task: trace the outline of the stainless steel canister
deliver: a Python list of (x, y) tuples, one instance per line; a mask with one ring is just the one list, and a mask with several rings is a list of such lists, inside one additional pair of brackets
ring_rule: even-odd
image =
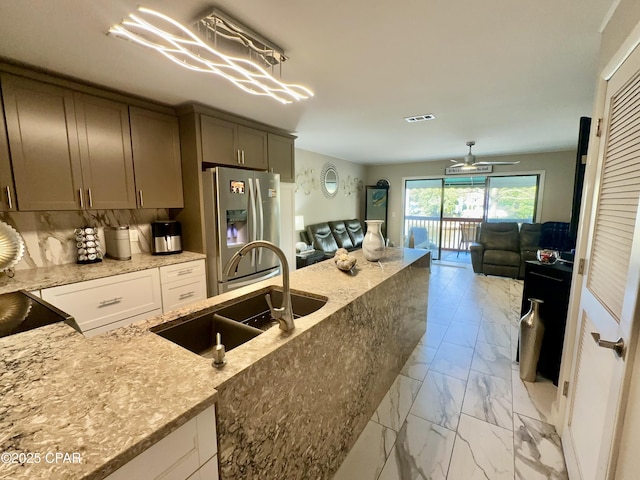
[(117, 260), (131, 260), (131, 249), (129, 231), (129, 226), (117, 226), (115, 227), (105, 227), (104, 230), (106, 246), (106, 257)]

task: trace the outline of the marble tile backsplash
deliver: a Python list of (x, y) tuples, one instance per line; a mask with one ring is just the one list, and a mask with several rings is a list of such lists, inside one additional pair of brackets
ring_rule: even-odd
[(14, 227), (23, 237), (25, 244), (25, 253), (22, 259), (16, 266), (16, 270), (20, 270), (71, 263), (75, 263), (77, 254), (73, 232), (75, 228), (87, 225), (98, 227), (100, 241), (103, 253), (105, 249), (104, 232), (104, 226), (122, 226), (129, 225), (130, 229), (138, 231), (138, 240), (130, 243), (132, 254), (150, 251), (151, 241), (151, 221), (169, 219), (168, 210), (164, 209), (142, 209), (140, 210), (115, 210), (28, 212), (0, 212), (0, 220)]

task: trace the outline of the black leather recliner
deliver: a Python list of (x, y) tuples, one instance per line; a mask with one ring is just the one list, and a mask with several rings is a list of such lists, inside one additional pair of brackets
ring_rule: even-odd
[(472, 265), (474, 272), (515, 278), (519, 277), (521, 262), (519, 230), (517, 222), (509, 222), (493, 223), (483, 222), (480, 227), (478, 242), (470, 245)]

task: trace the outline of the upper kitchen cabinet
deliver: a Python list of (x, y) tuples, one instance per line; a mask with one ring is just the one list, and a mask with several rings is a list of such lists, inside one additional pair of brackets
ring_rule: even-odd
[(83, 203), (86, 208), (105, 209), (136, 209), (134, 172), (129, 126), (128, 105), (83, 94), (74, 94), (84, 193)]
[(3, 73), (0, 78), (4, 103), (7, 130), (19, 210), (75, 210), (81, 207), (83, 193), (82, 186), (81, 165), (74, 105), (73, 92), (63, 88)]
[(0, 211), (11, 211), (16, 210), (15, 190), (10, 160), (8, 144), (6, 134), (6, 127), (4, 119), (4, 115), (0, 114), (0, 187), (2, 191), (0, 193)]
[(138, 207), (143, 208), (182, 208), (184, 204), (182, 182), (182, 168), (181, 164), (179, 122), (176, 117), (136, 107), (129, 108), (135, 177), (135, 183), (138, 194)]
[(269, 171), (273, 173), (279, 173), (281, 182), (295, 182), (295, 164), (294, 139), (289, 137), (268, 133), (268, 163)]
[(259, 130), (205, 115), (200, 115), (200, 121), (203, 162), (215, 164), (242, 167), (261, 170), (267, 170), (267, 133)]

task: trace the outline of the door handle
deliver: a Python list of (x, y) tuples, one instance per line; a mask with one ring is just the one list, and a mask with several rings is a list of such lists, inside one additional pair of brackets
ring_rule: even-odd
[(81, 188), (79, 189), (78, 190), (80, 204), (80, 208), (83, 209), (84, 209), (84, 198), (83, 191)]
[(9, 210), (12, 210), (13, 208), (11, 195), (11, 191), (10, 186), (6, 186), (6, 191), (8, 206)]
[(144, 207), (143, 192), (141, 188), (139, 191), (139, 198), (140, 208), (142, 208)]
[(600, 334), (596, 332), (591, 332), (591, 335), (598, 346), (604, 348), (612, 349), (616, 353), (618, 357), (623, 358), (624, 354), (625, 347), (623, 338), (619, 337), (615, 342), (610, 341), (602, 340)]
[(88, 188), (87, 190), (89, 205), (90, 208), (93, 208), (93, 204), (91, 188)]

